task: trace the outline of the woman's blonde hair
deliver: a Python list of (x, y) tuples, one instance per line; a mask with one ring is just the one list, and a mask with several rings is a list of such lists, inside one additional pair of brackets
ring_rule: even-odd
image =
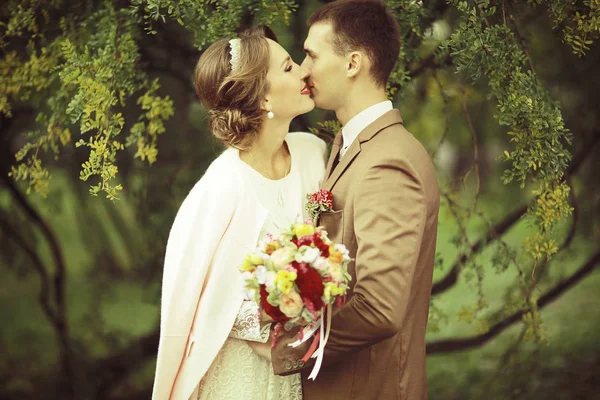
[(242, 149), (248, 149), (260, 130), (264, 120), (264, 112), (261, 107), (269, 90), (267, 78), (270, 62), (270, 51), (266, 37), (276, 41), (276, 37), (268, 27), (254, 27), (240, 33), (240, 49), (235, 71), (232, 72), (230, 61), (231, 57), (229, 39), (223, 39), (219, 40), (206, 49), (197, 62), (194, 73), (194, 87), (200, 99), (209, 112), (210, 118), (210, 126), (213, 134), (227, 145)]

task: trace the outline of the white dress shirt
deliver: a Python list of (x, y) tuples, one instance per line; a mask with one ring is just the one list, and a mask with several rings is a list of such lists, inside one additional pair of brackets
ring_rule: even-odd
[(360, 133), (369, 125), (376, 120), (389, 111), (393, 110), (393, 105), (391, 101), (387, 100), (376, 104), (362, 111), (351, 119), (342, 129), (343, 143), (339, 156), (340, 160), (342, 158), (349, 147)]

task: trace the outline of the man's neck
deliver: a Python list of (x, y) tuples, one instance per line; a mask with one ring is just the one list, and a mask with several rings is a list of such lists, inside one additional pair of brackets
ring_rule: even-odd
[(347, 100), (339, 109), (334, 110), (337, 118), (344, 127), (350, 120), (361, 112), (374, 105), (388, 100), (384, 89), (378, 88), (365, 89), (363, 88), (356, 88), (352, 93), (348, 93)]

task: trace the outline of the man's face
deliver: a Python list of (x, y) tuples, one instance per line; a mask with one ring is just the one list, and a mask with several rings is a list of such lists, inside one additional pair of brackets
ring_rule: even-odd
[(331, 24), (324, 22), (313, 24), (310, 28), (307, 38), (304, 43), (304, 48), (306, 56), (301, 66), (309, 73), (308, 82), (311, 88), (312, 95), (317, 107), (328, 110), (338, 110), (345, 101), (344, 94), (348, 83), (347, 74), (347, 63), (345, 57), (338, 55), (334, 50), (332, 44), (334, 33)]

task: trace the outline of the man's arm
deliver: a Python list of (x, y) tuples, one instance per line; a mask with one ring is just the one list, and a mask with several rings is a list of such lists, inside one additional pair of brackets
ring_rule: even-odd
[[(366, 171), (362, 179), (354, 184), (358, 189), (354, 201), (354, 228), (358, 245), (356, 257), (356, 282), (352, 299), (333, 316), (331, 332), (326, 347), (324, 363), (334, 362), (344, 355), (373, 345), (395, 334), (399, 331), (405, 315), (427, 215), (427, 207), (421, 181), (412, 165), (407, 160), (386, 160)], [(300, 369), (310, 367), (313, 361), (293, 369), (308, 348), (308, 344), (295, 349), (286, 346), (290, 340), (281, 340), (271, 354), (275, 373), (283, 375), (296, 372)]]

